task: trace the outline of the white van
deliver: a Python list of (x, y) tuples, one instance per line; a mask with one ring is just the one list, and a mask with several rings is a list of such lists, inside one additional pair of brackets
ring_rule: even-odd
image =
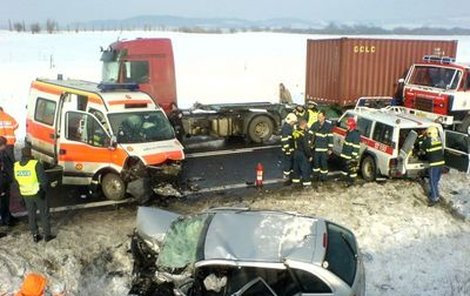
[(135, 84), (99, 84), (78, 80), (38, 80), (31, 83), (27, 114), (26, 141), (31, 147), (34, 156), (50, 167), (57, 166), (63, 171), (62, 178), (63, 184), (83, 185), (99, 184), (106, 198), (116, 200), (124, 198), (127, 184), (145, 175), (154, 180), (178, 174), (181, 168), (181, 161), (185, 158), (182, 146), (175, 137), (174, 131), (162, 109), (145, 93), (138, 91)]

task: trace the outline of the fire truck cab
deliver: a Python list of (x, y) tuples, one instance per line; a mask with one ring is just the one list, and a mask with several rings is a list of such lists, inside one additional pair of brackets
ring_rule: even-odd
[(403, 97), (405, 107), (422, 111), (436, 114), (441, 117), (443, 124), (451, 126), (458, 131), (470, 134), (470, 65), (458, 63), (453, 58), (436, 56), (424, 56), (423, 62), (415, 64), (411, 66), (406, 77), (403, 81)]
[(162, 109), (145, 93), (139, 91), (136, 84), (99, 84), (78, 80), (47, 80), (39, 79), (32, 82), (27, 110), (26, 143), (31, 145), (33, 155), (48, 167), (59, 167), (62, 171), (62, 183), (76, 185), (92, 185), (92, 188), (100, 188), (108, 199), (118, 200), (125, 197), (127, 184), (145, 176), (153, 182), (159, 182), (170, 176), (175, 176), (179, 173), (184, 155), (182, 146), (175, 137), (174, 131)]

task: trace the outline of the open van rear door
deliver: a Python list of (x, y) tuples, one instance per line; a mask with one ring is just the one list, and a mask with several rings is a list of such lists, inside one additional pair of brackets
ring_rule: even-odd
[(456, 169), (463, 172), (470, 173), (470, 164), (469, 166), (470, 158), (469, 159), (470, 151), (470, 136), (467, 134), (446, 130), (445, 133), (445, 160), (448, 167)]

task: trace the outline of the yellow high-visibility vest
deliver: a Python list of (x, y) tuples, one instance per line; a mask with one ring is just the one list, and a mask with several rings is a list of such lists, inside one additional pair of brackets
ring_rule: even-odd
[(19, 185), (20, 194), (23, 196), (32, 196), (38, 193), (40, 189), (40, 184), (37, 176), (35, 167), (38, 161), (36, 160), (29, 160), (23, 167), (19, 162), (15, 162), (14, 167), (14, 174), (15, 178)]

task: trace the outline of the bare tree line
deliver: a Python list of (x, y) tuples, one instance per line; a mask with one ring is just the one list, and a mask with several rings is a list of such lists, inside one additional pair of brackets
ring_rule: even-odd
[[(455, 28), (423, 27), (412, 28), (398, 27), (391, 29), (385, 29), (381, 27), (370, 25), (340, 25), (331, 23), (322, 28), (302, 28), (280, 27), (265, 27), (261, 26), (239, 27), (224, 27), (180, 26), (171, 26), (151, 24), (127, 24), (123, 23), (113, 24), (100, 24), (98, 29), (94, 24), (84, 24), (76, 23), (67, 25), (61, 30), (66, 32), (95, 31), (132, 31), (136, 30), (153, 31), (172, 31), (188, 33), (212, 33), (217, 34), (226, 33), (249, 32), (276, 32), (287, 33), (310, 34), (356, 35), (387, 35), (391, 34), (398, 35), (470, 35), (470, 29), (457, 27)], [(27, 27), (24, 21), (16, 22), (8, 21), (10, 31), (23, 32), (30, 32), (35, 35), (44, 31), (50, 34), (60, 31), (59, 23), (52, 19), (47, 19), (46, 23), (33, 22)]]

